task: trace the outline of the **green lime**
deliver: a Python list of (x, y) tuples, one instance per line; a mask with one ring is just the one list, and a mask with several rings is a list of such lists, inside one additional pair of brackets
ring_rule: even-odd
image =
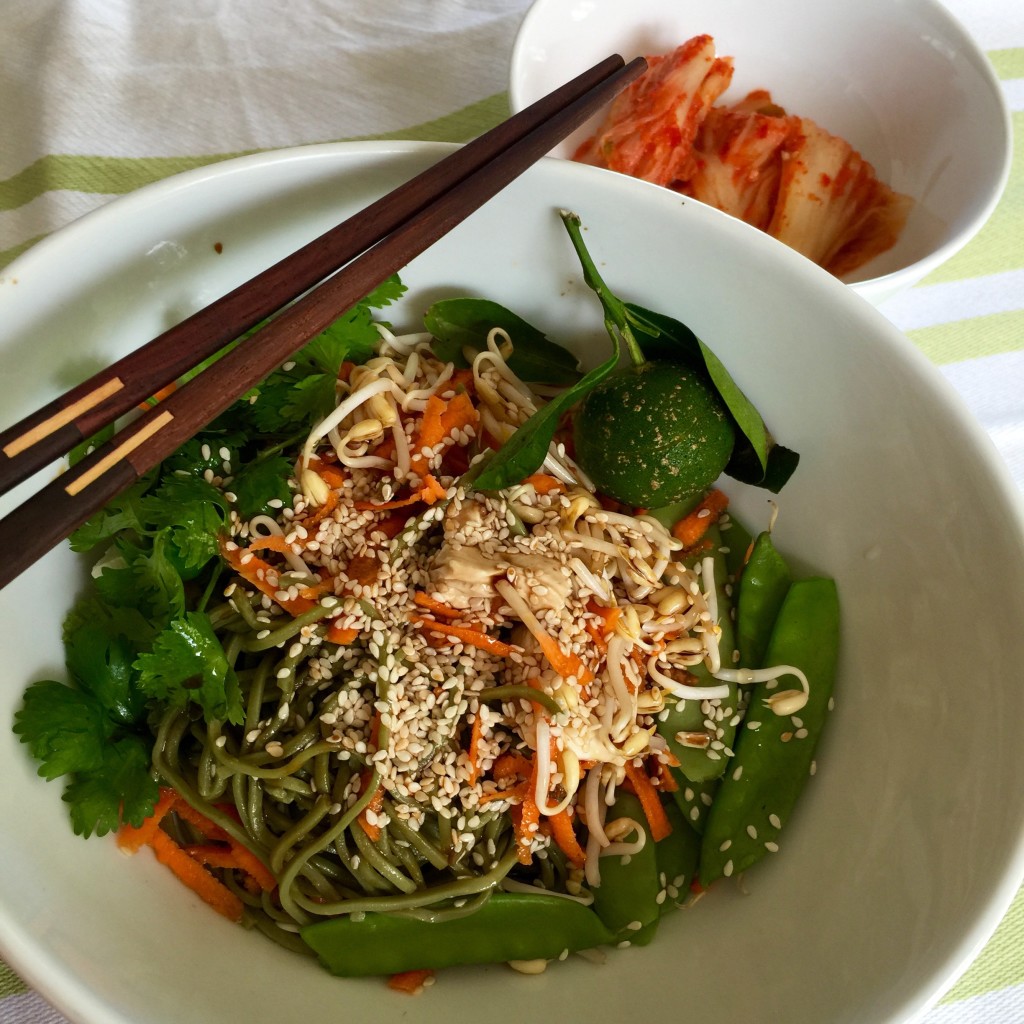
[(574, 439), (576, 459), (600, 492), (620, 502), (642, 507), (662, 506), (704, 492), (721, 475), (731, 455), (736, 437), (732, 420), (713, 386), (685, 365), (667, 362), (649, 362), (617, 371), (588, 394), (574, 416)]

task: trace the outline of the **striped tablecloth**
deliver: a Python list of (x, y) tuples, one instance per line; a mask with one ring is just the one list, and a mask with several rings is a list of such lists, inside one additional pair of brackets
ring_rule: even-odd
[[(247, 0), (180, 0), (165, 4), (128, 0), (0, 0), (0, 268), (40, 238), (116, 196), (176, 172), (241, 153), (315, 142), (374, 137), (464, 141), (507, 114), (505, 90), (510, 43), (529, 0)], [(944, 372), (982, 422), (1024, 489), (1024, 4), (1017, 0), (948, 0), (948, 5), (986, 50), (1006, 92), (1017, 138), (1010, 188), (987, 225), (966, 249), (908, 293), (882, 308)], [(1024, 1020), (1024, 896), (1021, 892), (987, 947), (944, 1000), (925, 1017), (925, 1024), (1022, 1024)], [(64, 1020), (0, 961), (0, 1024), (47, 1024)]]

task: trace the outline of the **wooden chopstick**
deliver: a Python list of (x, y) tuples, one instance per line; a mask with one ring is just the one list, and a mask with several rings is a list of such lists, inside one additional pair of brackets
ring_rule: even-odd
[(177, 379), (382, 239), (425, 205), (440, 189), (454, 187), (513, 143), (624, 66), (621, 56), (611, 56), (361, 211), (136, 350), (0, 433), (0, 495)]
[(641, 57), (624, 66), (621, 58), (614, 58), (612, 67), (603, 61), (604, 74), (581, 93), (562, 98), (548, 116), (524, 130), (514, 117), (486, 134), (503, 142), (479, 146), (491, 155), (466, 173), (461, 165), (454, 184), (443, 174), (428, 181), (434, 195), (422, 196), (392, 230), (334, 274), (281, 311), (268, 324), (153, 407), (0, 521), (0, 542), (6, 553), (0, 564), (0, 587), (4, 586), (118, 494), (163, 459), (313, 337), (505, 187), (645, 70), (647, 64)]

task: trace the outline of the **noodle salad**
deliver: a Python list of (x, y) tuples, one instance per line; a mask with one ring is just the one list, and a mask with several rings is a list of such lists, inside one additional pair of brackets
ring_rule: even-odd
[[(517, 345), (518, 319), (490, 303), (469, 308), (501, 322), (448, 345), (432, 331), (400, 335), (371, 312), (402, 294), (395, 278), (75, 535), (76, 546), (103, 553), (64, 628), (72, 686), (51, 679), (30, 686), (15, 726), (48, 777), (69, 776), (65, 796), (76, 832), (115, 832), (123, 850), (150, 849), (210, 906), (345, 975), (388, 975), (396, 987), (416, 991), (442, 966), (503, 961), (530, 972), (575, 952), (650, 941), (662, 916), (778, 848), (777, 838), (804, 782), (830, 699), (837, 628), (831, 580), (795, 580), (765, 530), (755, 539), (730, 518), (724, 492), (708, 486), (667, 510), (635, 507), (601, 492), (574, 456), (573, 411), (561, 409), (566, 361), (549, 342)], [(556, 414), (528, 473), (513, 461), (547, 408)], [(526, 349), (557, 362), (559, 385), (518, 374)], [(568, 362), (573, 387), (596, 386)]]

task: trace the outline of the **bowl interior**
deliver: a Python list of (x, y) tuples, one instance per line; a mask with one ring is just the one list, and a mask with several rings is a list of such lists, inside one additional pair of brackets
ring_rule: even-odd
[[(596, 300), (584, 285), (556, 209), (570, 204), (583, 218), (592, 254), (618, 293), (684, 320), (717, 351), (783, 441), (804, 456), (798, 472), (780, 498), (776, 542), (806, 567), (836, 576), (843, 605), (843, 652), (836, 710), (812, 780), (777, 858), (669, 919), (651, 947), (612, 951), (603, 967), (575, 959), (529, 979), (500, 966), (448, 975), (414, 1004), (375, 981), (339, 981), (308, 962), (215, 917), (145, 854), (126, 862), (110, 840), (74, 838), (57, 787), (40, 779), (9, 726), (26, 682), (61, 674), (60, 622), (82, 570), (65, 550), (53, 552), (0, 594), (7, 682), (0, 697), (0, 817), (12, 824), (0, 836), (0, 950), (62, 1010), (84, 1024), (168, 1024), (181, 1018), (182, 992), (203, 1005), (205, 1018), (227, 1024), (301, 1017), (311, 1023), (395, 1015), (428, 1022), (466, 1018), (484, 1003), (493, 1022), (521, 1021), (524, 998), (567, 1020), (620, 1021), (642, 1003), (652, 1015), (677, 1015), (698, 1000), (708, 1020), (788, 1020), (796, 1024), (907, 1020), (939, 995), (993, 930), (1023, 874), (1024, 760), (1016, 724), (1024, 715), (1024, 691), (1016, 684), (1024, 649), (1017, 619), (1024, 585), (1024, 541), (1015, 493), (986, 439), (932, 368), (867, 304), (810, 263), (728, 217), (643, 183), (557, 160), (545, 160), (407, 268), (408, 295), (390, 317), (399, 326), (414, 328), (427, 302), (442, 295), (476, 293), (496, 299), (595, 361), (606, 348)], [(9, 420), (233, 286), (439, 157), (445, 147), (401, 143), (328, 146), (248, 158), (184, 175), (122, 199), (35, 248), (10, 267), (0, 286), (4, 331), (0, 404)], [(735, 509), (755, 528), (769, 520), (768, 494), (733, 488)]]
[[(1010, 159), (1009, 123), (999, 87), (984, 56), (963, 29), (936, 0), (868, 0), (855, 4), (823, 4), (801, 0), (779, 6), (728, 0), (709, 6), (682, 0), (588, 0), (584, 3), (537, 0), (522, 23), (511, 58), (510, 92), (513, 108), (518, 110), (612, 52), (631, 57), (667, 53), (694, 34), (712, 34), (719, 54), (735, 57), (735, 77), (723, 100), (739, 99), (754, 88), (767, 88), (788, 111), (812, 118), (828, 130), (848, 140), (892, 187), (915, 198), (915, 206), (898, 245), (848, 276), (849, 283), (867, 282), (920, 265), (915, 281), (967, 241), (988, 217), (1004, 187)], [(592, 121), (553, 152), (567, 158), (592, 131)], [(880, 287), (861, 289), (869, 299), (886, 290)]]

